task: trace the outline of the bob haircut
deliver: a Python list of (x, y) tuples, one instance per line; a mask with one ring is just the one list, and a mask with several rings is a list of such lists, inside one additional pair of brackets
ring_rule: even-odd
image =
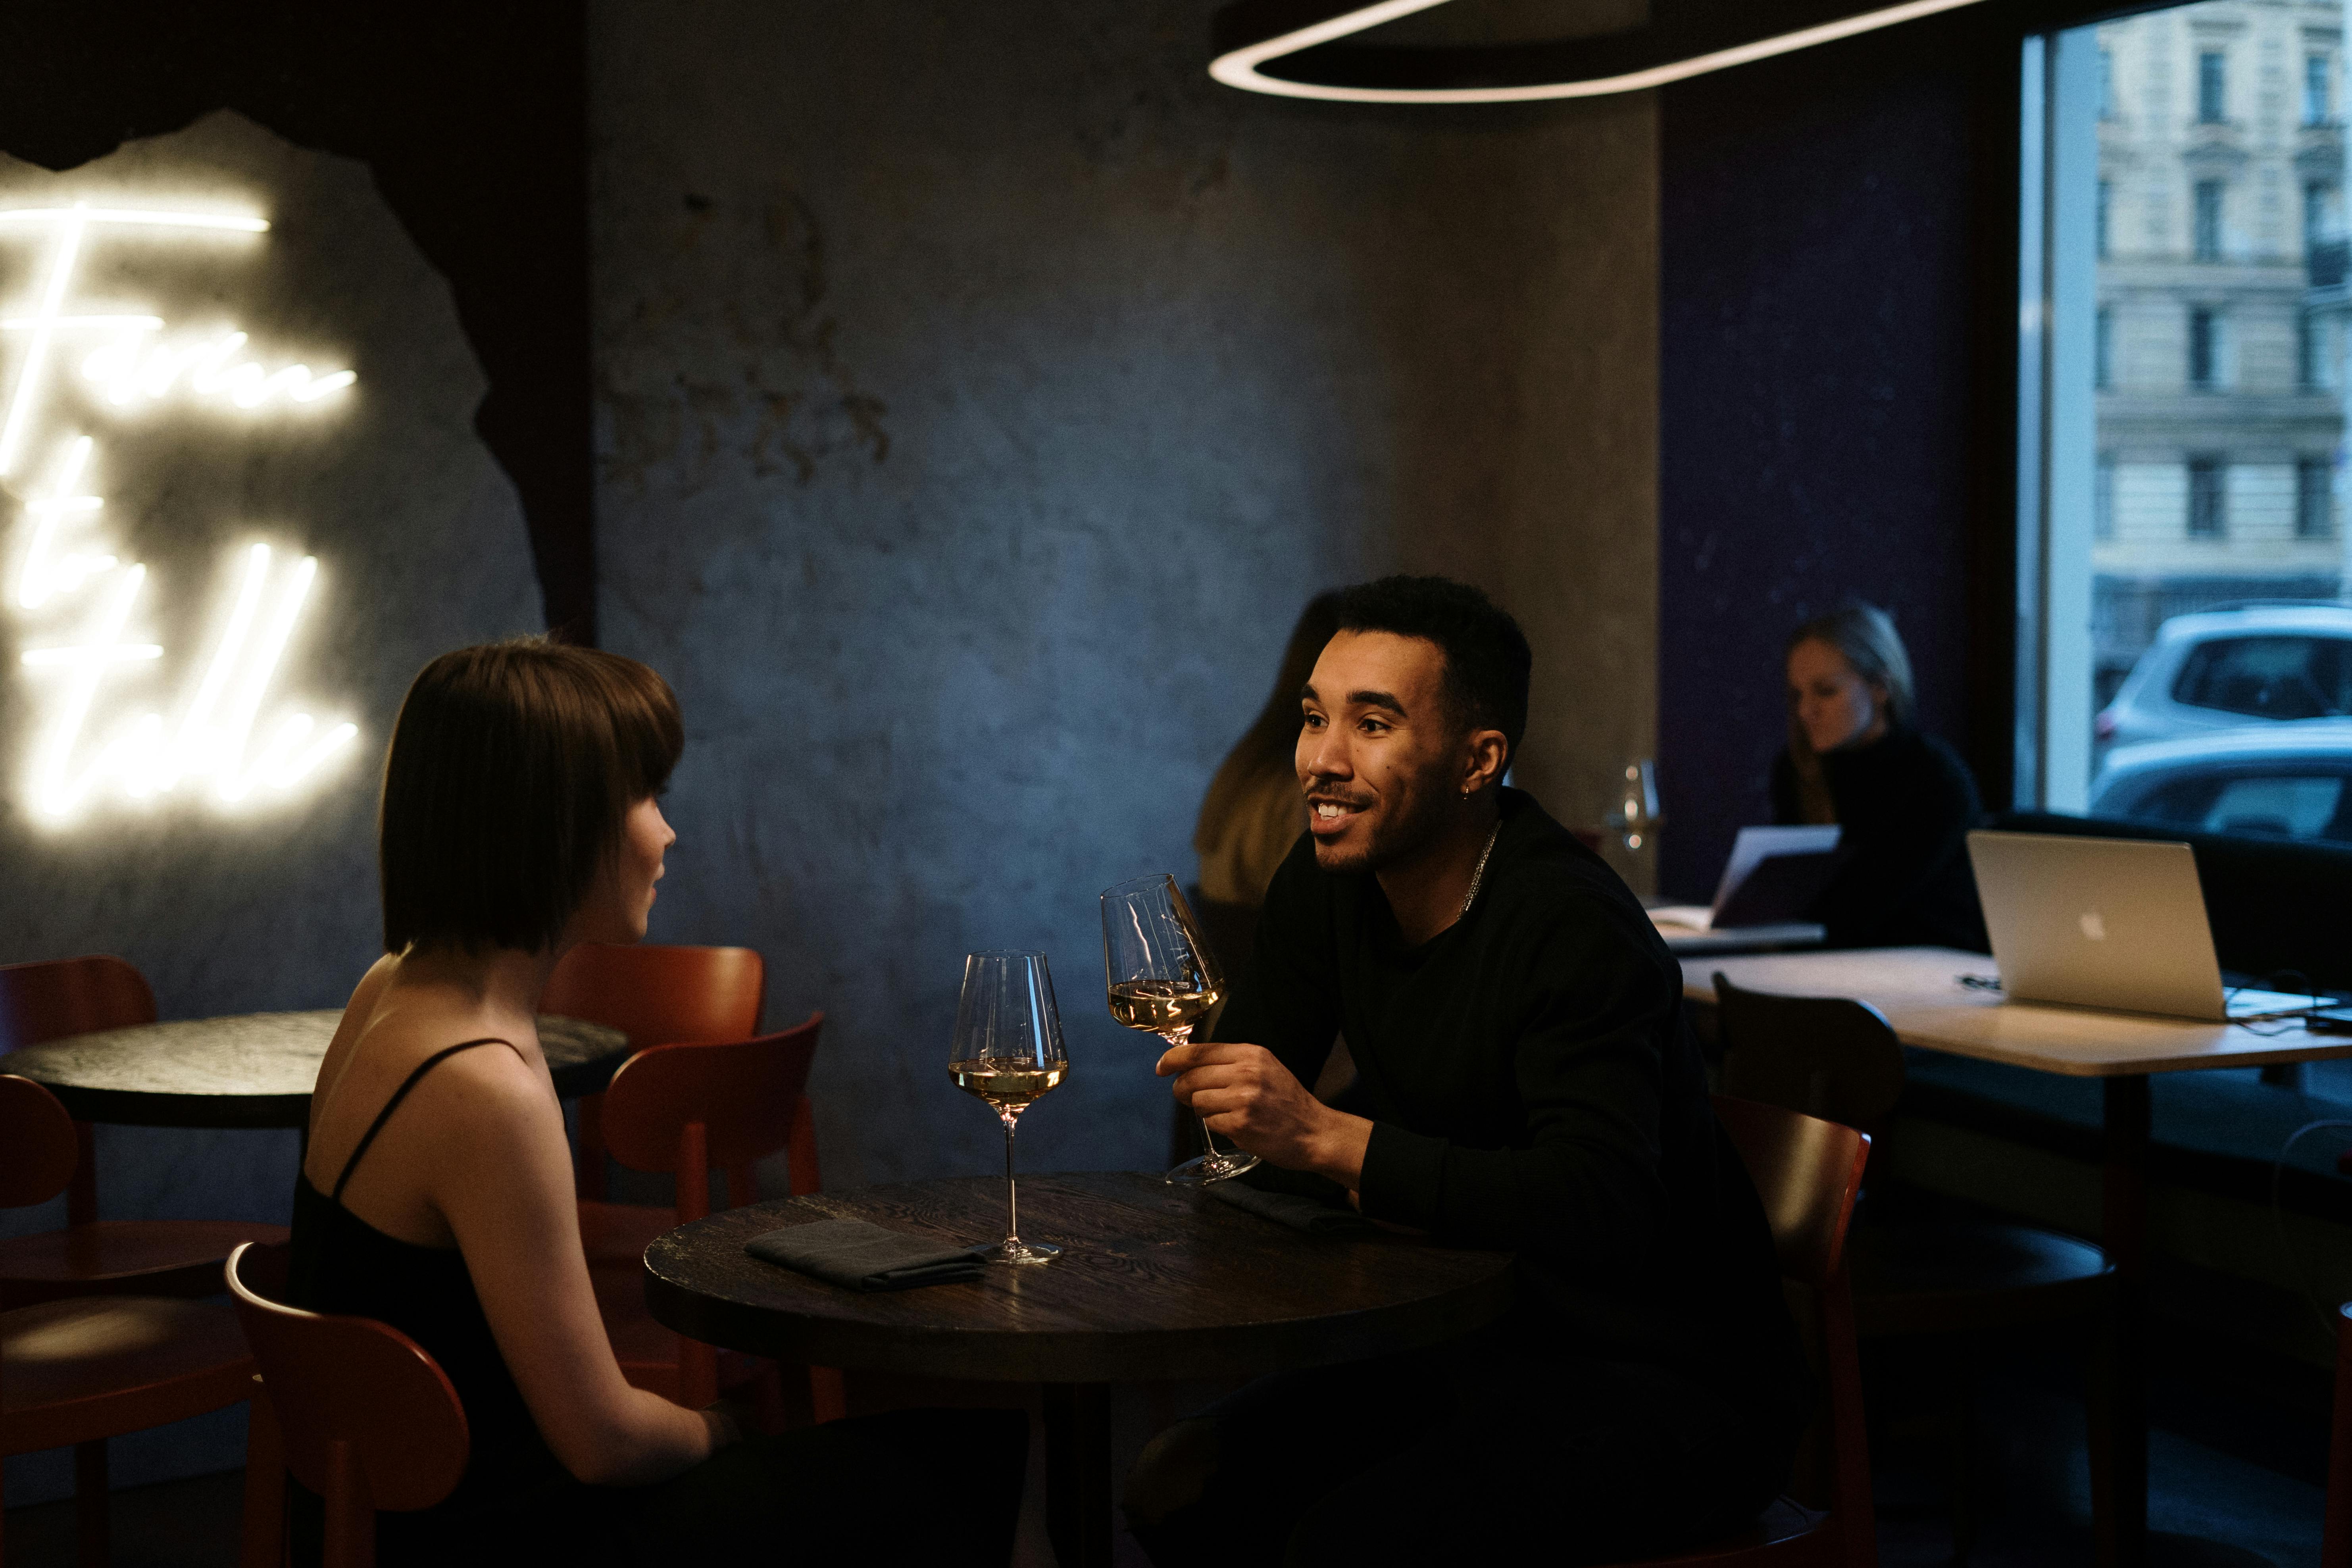
[(385, 950), (395, 954), (415, 948), (545, 950), (552, 946), (618, 852), (625, 817), (634, 805), (662, 791), (683, 748), (683, 730), (675, 696), (661, 676), (638, 662), (610, 653), (530, 637), (455, 650), (435, 658), (419, 673), (404, 699), (387, 752), (379, 819), (379, 851)]

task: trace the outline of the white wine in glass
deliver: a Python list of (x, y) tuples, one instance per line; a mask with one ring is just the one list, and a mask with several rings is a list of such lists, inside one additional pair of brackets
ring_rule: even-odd
[(1045, 955), (1038, 952), (985, 952), (968, 955), (949, 1067), (952, 1082), (995, 1110), (1005, 1130), (1006, 1237), (980, 1254), (983, 1261), (1009, 1265), (1047, 1263), (1062, 1250), (1050, 1243), (1024, 1241), (1018, 1235), (1013, 1142), (1018, 1118), (1030, 1105), (1066, 1079), (1067, 1063)]
[[(1121, 882), (1101, 895), (1108, 1000), (1112, 1017), (1125, 1027), (1156, 1035), (1171, 1046), (1187, 1043), (1196, 1024), (1223, 998), (1223, 977), (1172, 877), (1164, 874)], [(1202, 1118), (1200, 1121), (1205, 1153), (1166, 1173), (1171, 1184), (1205, 1184), (1240, 1174), (1259, 1164), (1258, 1157), (1239, 1150), (1220, 1150)]]

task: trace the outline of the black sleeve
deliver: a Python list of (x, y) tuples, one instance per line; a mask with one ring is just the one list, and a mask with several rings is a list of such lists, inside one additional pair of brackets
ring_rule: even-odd
[(1498, 977), (1524, 997), (1513, 1055), (1513, 1077), (1532, 1140), (1528, 1147), (1474, 1148), (1376, 1121), (1362, 1172), (1360, 1192), (1366, 1215), (1429, 1230), (1443, 1239), (1468, 1245), (1570, 1254), (1585, 1268), (1616, 1268), (1639, 1258), (1662, 1232), (1668, 1206), (1661, 1171), (1662, 1045), (1678, 1018), (1678, 992), (1633, 932), (1620, 929), (1605, 910), (1587, 904), (1534, 932), (1521, 953), (1510, 956)]
[(1976, 826), (1981, 811), (1973, 782), (1959, 759), (1933, 743), (1922, 742), (1914, 763), (1888, 784), (1895, 799), (1870, 803), (1866, 835), (1853, 835), (1841, 847), (1847, 858), (1815, 907), (1833, 947), (1866, 946), (1917, 939), (1918, 916), (1931, 891), (1966, 859), (1966, 834)]
[(1258, 1045), (1271, 1051), (1303, 1085), (1315, 1084), (1339, 1029), (1328, 884), (1314, 864), (1312, 837), (1303, 833), (1271, 883), (1257, 921), (1251, 961), (1219, 1018), (1214, 1036), (1218, 1041)]

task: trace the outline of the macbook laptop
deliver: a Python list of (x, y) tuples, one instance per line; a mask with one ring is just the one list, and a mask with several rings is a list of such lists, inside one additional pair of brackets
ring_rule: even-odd
[(1741, 828), (1722, 873), (1712, 906), (1664, 905), (1650, 910), (1654, 921), (1705, 932), (1801, 922), (1836, 868), (1840, 827), (1832, 826), (1752, 826)]
[(2312, 996), (2241, 988), (2225, 994), (2191, 848), (2186, 843), (1973, 831), (1967, 842), (2003, 993), (2011, 999), (2171, 1016), (2210, 1022), (2247, 1021), (2300, 1014), (2315, 1005)]

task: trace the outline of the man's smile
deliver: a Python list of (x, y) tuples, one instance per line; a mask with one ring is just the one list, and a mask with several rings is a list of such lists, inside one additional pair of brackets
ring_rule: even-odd
[(1370, 803), (1323, 795), (1310, 797), (1308, 803), (1310, 807), (1309, 830), (1318, 837), (1330, 837), (1345, 830), (1357, 816), (1361, 815)]

